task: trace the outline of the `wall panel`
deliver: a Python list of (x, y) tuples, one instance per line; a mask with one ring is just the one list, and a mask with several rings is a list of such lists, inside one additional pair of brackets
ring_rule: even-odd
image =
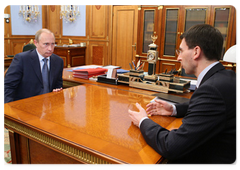
[(10, 47), (11, 51), (10, 49), (12, 55), (14, 55), (18, 53), (22, 52), (24, 45), (26, 45), (31, 39), (32, 38), (27, 39), (29, 38), (24, 38), (20, 39), (13, 39), (9, 42), (12, 42), (10, 43)]
[[(5, 37), (9, 38), (11, 34), (11, 16), (9, 19), (9, 23), (6, 23), (4, 20), (4, 37)], [(6, 6), (4, 10), (4, 14), (10, 14), (10, 6)]]
[(90, 42), (88, 47), (90, 56), (89, 55), (88, 61), (89, 65), (91, 62), (91, 64), (102, 65), (106, 65), (107, 63), (108, 56), (107, 51), (107, 47), (108, 49), (107, 43), (103, 42)]
[(94, 5), (90, 6), (90, 37), (88, 38), (100, 38), (105, 39), (107, 38), (108, 16), (108, 6), (98, 5)]
[(48, 5), (47, 12), (47, 24), (49, 29), (54, 33), (56, 38), (60, 36), (61, 36), (62, 26), (60, 18), (60, 5), (50, 5), (49, 7)]

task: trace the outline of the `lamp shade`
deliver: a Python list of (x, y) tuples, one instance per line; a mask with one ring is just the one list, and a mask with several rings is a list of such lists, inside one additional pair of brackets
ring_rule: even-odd
[(225, 53), (223, 57), (223, 61), (229, 62), (236, 63), (236, 45), (234, 45), (228, 49)]

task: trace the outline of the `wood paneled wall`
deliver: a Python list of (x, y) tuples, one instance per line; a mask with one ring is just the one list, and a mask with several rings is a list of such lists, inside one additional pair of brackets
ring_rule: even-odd
[[(86, 52), (86, 59), (85, 64), (97, 64), (106, 65), (111, 63), (111, 52), (112, 30), (112, 6), (104, 5), (92, 5), (86, 6), (86, 36), (62, 36), (62, 21), (60, 18), (60, 5), (51, 5), (49, 6), (42, 6), (42, 24), (43, 28), (47, 28), (51, 30), (55, 35), (56, 39), (56, 43), (60, 45), (63, 44), (68, 44), (69, 38), (72, 39), (74, 44), (79, 44), (77, 43), (85, 42), (87, 47)], [(28, 43), (32, 39), (34, 39), (34, 36), (21, 36), (11, 34), (11, 17), (9, 23), (4, 23), (4, 58), (8, 55), (15, 55), (22, 51), (23, 46)], [(6, 6), (4, 13), (6, 14), (10, 14), (10, 6)]]

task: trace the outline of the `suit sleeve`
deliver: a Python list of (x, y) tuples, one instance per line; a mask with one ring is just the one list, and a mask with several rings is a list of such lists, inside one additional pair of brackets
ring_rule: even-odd
[(223, 123), (226, 118), (225, 109), (226, 111), (226, 106), (224, 101), (221, 95), (217, 89), (211, 86), (207, 86), (206, 85), (198, 89), (193, 95), (190, 101), (187, 112), (185, 116), (182, 121), (182, 125), (177, 129), (170, 131), (162, 127), (150, 119), (147, 119), (142, 122), (140, 128), (142, 134), (147, 143), (156, 151), (164, 157), (170, 160), (175, 160), (180, 158), (191, 152), (222, 131), (225, 125)]
[(4, 103), (7, 103), (13, 101), (15, 97), (16, 91), (18, 86), (21, 81), (23, 72), (22, 60), (21, 56), (17, 54), (14, 58), (5, 76), (4, 83)]
[(174, 105), (176, 106), (177, 116), (175, 116), (179, 118), (180, 117), (184, 117), (187, 112), (189, 103), (187, 101), (186, 103), (178, 104)]

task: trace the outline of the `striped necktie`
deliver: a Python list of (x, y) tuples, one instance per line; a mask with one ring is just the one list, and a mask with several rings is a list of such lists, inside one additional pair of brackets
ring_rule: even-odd
[(44, 58), (43, 61), (44, 63), (42, 69), (42, 77), (44, 90), (43, 88), (43, 94), (46, 93), (50, 92), (49, 91), (49, 83), (48, 68), (47, 63), (48, 59), (46, 58)]

